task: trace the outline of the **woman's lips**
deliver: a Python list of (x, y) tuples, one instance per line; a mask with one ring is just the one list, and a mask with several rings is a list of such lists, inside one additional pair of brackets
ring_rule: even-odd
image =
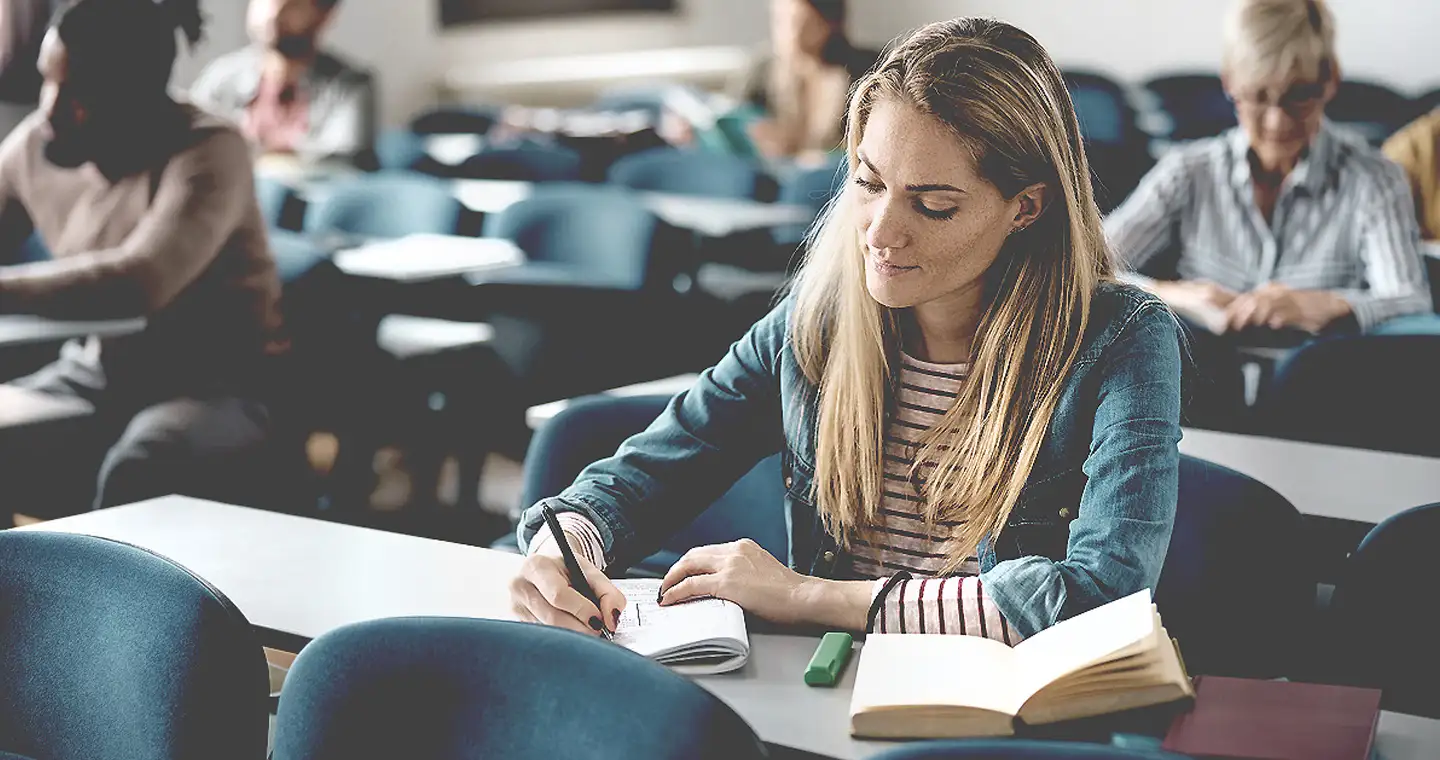
[(873, 271), (882, 276), (887, 277), (894, 277), (920, 268), (916, 266), (904, 266), (870, 257), (868, 260)]

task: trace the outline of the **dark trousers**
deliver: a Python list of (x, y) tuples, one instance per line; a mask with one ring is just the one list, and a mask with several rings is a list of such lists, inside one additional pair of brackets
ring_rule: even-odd
[(10, 452), (0, 466), (0, 474), (15, 511), (49, 516), (71, 512), (87, 503), (98, 509), (175, 493), (222, 498), (228, 481), (236, 477), (231, 464), (260, 449), (270, 430), (268, 407), (252, 395), (225, 388), (223, 383), (202, 383), (186, 389), (169, 389), (159, 393), (139, 382), (131, 390), (114, 387), (100, 362), (97, 347), (92, 344), (68, 343), (57, 361), (12, 384), (37, 392), (85, 399), (95, 407), (96, 414), (62, 440), (46, 440), (41, 430), (35, 446)]

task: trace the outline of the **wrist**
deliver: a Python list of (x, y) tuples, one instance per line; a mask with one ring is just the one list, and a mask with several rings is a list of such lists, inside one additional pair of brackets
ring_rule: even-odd
[(872, 598), (872, 581), (838, 581), (801, 575), (801, 580), (793, 590), (792, 600), (796, 621), (849, 631), (865, 631), (866, 617)]

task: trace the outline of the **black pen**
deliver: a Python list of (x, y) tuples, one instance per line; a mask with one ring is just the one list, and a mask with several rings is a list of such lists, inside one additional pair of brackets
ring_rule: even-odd
[(611, 634), (605, 626), (603, 618), (605, 612), (600, 606), (600, 600), (588, 582), (560, 525), (555, 512), (549, 505), (542, 505), (542, 514), (560, 549), (573, 588), (594, 604), (601, 617), (601, 627), (598, 631), (608, 640), (614, 640)]

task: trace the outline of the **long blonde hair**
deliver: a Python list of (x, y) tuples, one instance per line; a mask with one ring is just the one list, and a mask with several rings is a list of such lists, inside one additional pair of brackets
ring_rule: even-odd
[[(929, 462), (935, 467), (920, 487), (931, 528), (943, 521), (960, 521), (947, 565), (954, 570), (985, 538), (999, 535), (1016, 503), (1042, 446), (1064, 382), (1076, 360), (1089, 318), (1093, 291), (1113, 273), (1074, 110), (1059, 70), (1038, 42), (1018, 28), (993, 20), (967, 18), (927, 25), (893, 47), (872, 72), (858, 82), (851, 98), (846, 142), (850, 177), (856, 175), (857, 150), (873, 105), (882, 97), (908, 104), (948, 125), (972, 152), (982, 175), (1010, 199), (1037, 182), (1048, 185), (1049, 206), (1031, 226), (1009, 238), (986, 279), (990, 297), (973, 340), (969, 376), (953, 407), (922, 439), (910, 480), (920, 485), (919, 468)], [(810, 239), (808, 256), (797, 278), (791, 337), (801, 370), (819, 389), (814, 498), (828, 529), (844, 547), (876, 525), (882, 495), (884, 428), (889, 413), (900, 334), (899, 312), (879, 305), (867, 292), (864, 276), (865, 247), (848, 183)]]

